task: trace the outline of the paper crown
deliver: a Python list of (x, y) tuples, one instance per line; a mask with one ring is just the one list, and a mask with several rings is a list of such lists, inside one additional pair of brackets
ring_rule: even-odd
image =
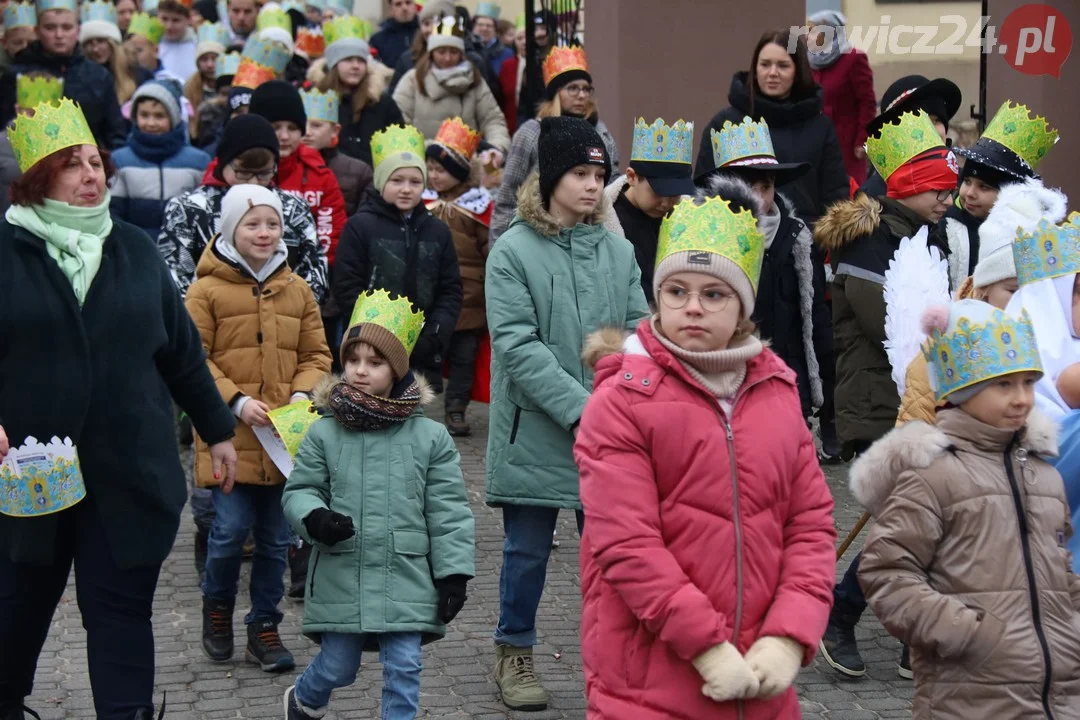
[(276, 79), (279, 75), (274, 69), (255, 62), (247, 58), (242, 58), (231, 83), (232, 87), (241, 87), (253, 90), (265, 83)]
[(448, 15), (440, 18), (433, 28), (432, 35), (434, 36), (451, 37), (463, 39), (465, 35), (465, 31), (463, 25), (463, 21), (455, 15)]
[[(142, 5), (142, 11), (156, 17), (159, 0), (143, 0)], [(227, 9), (224, 16), (227, 17)]]
[(648, 126), (643, 118), (639, 117), (635, 123), (632, 142), (631, 161), (678, 163), (690, 165), (693, 161), (693, 123), (680, 119), (673, 126), (666, 125), (661, 117)]
[(35, 6), (31, 3), (11, 2), (4, 10), (3, 18), (5, 28), (10, 29), (16, 27), (36, 27), (37, 21)]
[(292, 20), (285, 9), (275, 3), (268, 3), (259, 11), (256, 21), (256, 29), (261, 30), (274, 27), (278, 27), (287, 31), (291, 36), (292, 30)]
[(218, 16), (220, 21), (225, 22), (228, 17), (228, 5), (227, 0), (218, 0), (217, 5)]
[(515, 30), (523, 30), (527, 29), (526, 14), (523, 12), (519, 12), (515, 19)]
[(475, 131), (465, 124), (461, 117), (454, 117), (443, 121), (435, 137), (434, 142), (460, 156), (467, 166), (478, 149), (482, 137)]
[(478, 2), (476, 11), (473, 16), (474, 18), (482, 16), (491, 18), (494, 20), (499, 20), (501, 9), (499, 5), (493, 2)]
[(128, 29), (128, 34), (142, 36), (150, 42), (155, 45), (159, 44), (164, 34), (164, 27), (160, 20), (145, 13), (136, 13), (132, 15)]
[(746, 209), (735, 212), (728, 201), (718, 196), (713, 196), (700, 203), (689, 200), (679, 203), (671, 213), (663, 219), (659, 233), (656, 266), (672, 254), (685, 251), (714, 253), (728, 259), (744, 271), (756, 294), (765, 250), (765, 240), (751, 211)]
[(410, 125), (391, 125), (386, 128), (373, 134), (371, 144), (373, 166), (377, 167), (387, 158), (394, 155), (402, 155), (411, 160), (413, 155), (423, 161), (425, 154), (425, 147), (423, 135), (419, 130)]
[(37, 14), (40, 15), (49, 10), (60, 10), (73, 12), (77, 12), (77, 0), (37, 0), (36, 5)]
[(296, 11), (303, 14), (306, 9), (304, 4), (298, 0), (286, 0), (280, 4), (282, 9), (287, 12), (292, 11)]
[(310, 429), (322, 416), (314, 411), (312, 401), (300, 401), (270, 411), (267, 416), (292, 459), (294, 459), (302, 441)]
[(216, 23), (204, 22), (199, 27), (197, 31), (197, 43), (211, 42), (219, 44), (223, 47), (228, 47), (231, 43), (231, 38), (229, 30), (223, 23), (218, 22)]
[(227, 76), (234, 76), (239, 68), (241, 61), (241, 55), (235, 51), (218, 56), (215, 62), (215, 78), (219, 78)]
[(310, 59), (314, 60), (323, 56), (325, 52), (325, 42), (323, 32), (321, 27), (303, 27), (298, 30), (295, 43), (296, 51), (305, 55)]
[(1072, 212), (1062, 224), (1058, 225), (1042, 219), (1031, 234), (1020, 232), (1011, 244), (1017, 273), (1017, 284), (1022, 287), (1041, 280), (1050, 279), (1080, 272), (1080, 213)]
[(554, 46), (543, 63), (543, 77), (545, 85), (550, 85), (552, 80), (563, 73), (576, 70), (588, 73), (588, 65), (585, 50), (580, 46)]
[[(327, 0), (325, 9), (337, 16), (352, 16), (353, 5), (352, 0)], [(370, 30), (364, 38), (370, 37)]]
[(720, 130), (710, 129), (710, 136), (714, 163), (716, 168), (728, 166), (757, 166), (777, 164), (770, 131), (767, 124), (764, 120), (758, 122), (746, 115), (738, 125), (726, 120)]
[(63, 96), (64, 82), (62, 78), (44, 74), (34, 75), (24, 75), (20, 74), (17, 78), (16, 85), (16, 107), (24, 109), (31, 109), (45, 103), (58, 103)]
[(72, 507), (85, 497), (86, 492), (76, 449), (70, 439), (61, 440), (55, 437), (47, 444), (40, 443), (36, 438), (28, 437), (21, 449), (37, 455), (41, 458), (17, 463), (13, 460), (0, 464), (0, 514), (17, 517), (27, 517), (47, 515)]
[(883, 179), (887, 180), (898, 169), (913, 158), (926, 151), (945, 146), (933, 123), (927, 114), (920, 111), (902, 113), (898, 125), (887, 121), (876, 134), (868, 138), (865, 148), (870, 161)]
[(1029, 109), (1023, 104), (1012, 105), (1010, 100), (1006, 100), (989, 123), (981, 137), (996, 141), (1016, 154), (1033, 173), (1036, 169), (1039, 163), (1059, 138), (1057, 130), (1050, 128), (1046, 120), (1040, 116), (1031, 117)]
[[(933, 330), (922, 352), (928, 363), (936, 400), (940, 401), (950, 394), (983, 381), (1019, 372), (1030, 371), (1042, 372), (1042, 368), (1033, 325), (1025, 309), (1017, 319), (1000, 310), (976, 300), (965, 300), (953, 304), (948, 331)], [(969, 308), (975, 315), (987, 318), (983, 323), (962, 313)], [(953, 319), (958, 310), (961, 314), (958, 319)]]
[(333, 123), (339, 122), (339, 116), (340, 98), (338, 93), (333, 90), (321, 91), (316, 89), (301, 91), (305, 112), (308, 118)]
[(322, 28), (326, 48), (340, 40), (357, 38), (367, 40), (367, 32), (369, 28), (361, 19), (350, 15), (346, 15), (324, 22)]
[(361, 294), (357, 299), (349, 321), (349, 328), (361, 323), (370, 323), (380, 326), (392, 333), (402, 344), (410, 355), (413, 350), (425, 321), (424, 313), (418, 310), (414, 311), (408, 298), (403, 296), (392, 299), (387, 291), (380, 289)]
[(116, 25), (118, 21), (117, 11), (114, 3), (109, 0), (94, 0), (91, 2), (83, 2), (80, 8), (80, 22), (83, 23), (94, 21), (103, 21)]
[(277, 42), (252, 35), (245, 44), (241, 57), (272, 71), (275, 76), (283, 73), (291, 57), (289, 49)]
[(65, 148), (84, 144), (97, 145), (96, 141), (79, 106), (68, 98), (62, 98), (56, 103), (45, 103), (35, 106), (33, 116), (19, 115), (9, 129), (8, 137), (20, 169), (24, 173), (41, 159)]

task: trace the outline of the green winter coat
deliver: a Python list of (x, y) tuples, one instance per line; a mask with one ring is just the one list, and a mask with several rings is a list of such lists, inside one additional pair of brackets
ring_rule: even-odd
[(564, 230), (543, 207), (535, 173), (520, 189), (518, 212), (508, 230), (495, 242), (487, 263), (485, 289), (492, 353), (486, 501), (491, 505), (512, 504), (581, 509), (578, 472), (573, 457), (573, 432), (592, 389), (593, 371), (581, 358), (585, 337), (604, 326), (632, 329), (650, 313), (640, 282), (640, 272), (631, 243), (602, 227), (605, 210), (603, 200), (586, 222)]
[[(442, 423), (426, 418), (419, 407), (409, 419), (384, 430), (361, 432), (347, 429), (330, 416), (316, 421), (302, 442), (283, 492), (284, 513), (291, 527), (314, 547), (308, 570), (303, 631), (317, 638), (322, 632), (353, 633), (421, 632), (426, 643), (443, 636), (446, 626), (437, 618), (437, 594), (434, 581), (453, 575), (474, 576), (474, 525), (456, 447)], [(356, 533), (354, 537), (329, 547), (312, 540), (302, 520), (319, 507), (352, 517)], [(315, 389), (314, 403), (325, 412), (329, 391), (339, 378), (327, 378)], [(433, 394), (421, 380), (422, 405), (431, 401)]]

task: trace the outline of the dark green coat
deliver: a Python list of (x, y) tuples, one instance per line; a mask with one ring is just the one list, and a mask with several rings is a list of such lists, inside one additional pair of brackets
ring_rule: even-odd
[[(173, 544), (186, 498), (186, 482), (178, 456), (172, 399), (191, 417), (200, 436), (212, 444), (232, 437), (234, 418), (217, 391), (205, 361), (201, 340), (154, 242), (137, 227), (116, 220), (104, 245), (102, 262), (81, 310), (68, 280), (48, 253), (43, 240), (7, 222), (0, 223), (0, 420), (14, 448), (31, 435), (46, 443), (52, 436), (70, 437), (77, 447), (87, 492), (85, 501), (103, 515), (107, 542), (115, 561), (122, 567), (162, 564)], [(0, 552), (12, 561), (45, 565), (52, 562), (59, 519), (64, 513), (31, 518), (0, 517)]]

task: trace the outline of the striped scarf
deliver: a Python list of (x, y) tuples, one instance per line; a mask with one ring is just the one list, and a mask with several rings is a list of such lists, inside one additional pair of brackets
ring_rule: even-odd
[(418, 384), (414, 379), (396, 398), (384, 398), (369, 394), (342, 382), (334, 386), (330, 393), (329, 408), (336, 420), (345, 427), (357, 431), (371, 431), (383, 429), (406, 420), (419, 405), (421, 396)]

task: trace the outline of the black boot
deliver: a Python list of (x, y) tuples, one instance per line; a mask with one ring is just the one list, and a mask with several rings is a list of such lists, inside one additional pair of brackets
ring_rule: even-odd
[(300, 705), (295, 696), (295, 685), (289, 687), (285, 692), (284, 698), (285, 720), (317, 720), (325, 715), (326, 709), (324, 708), (319, 711), (311, 710)]
[(288, 591), (288, 597), (295, 599), (304, 600), (309, 561), (312, 550), (312, 546), (302, 541), (300, 546), (290, 546), (288, 552), (288, 560), (290, 571), (290, 587)]
[(216, 662), (226, 662), (232, 657), (234, 651), (233, 620), (233, 607), (229, 604), (203, 597), (203, 633), (202, 642), (203, 648), (209, 658)]
[(859, 618), (839, 613), (834, 609), (830, 615), (829, 622), (819, 646), (823, 658), (829, 666), (844, 675), (855, 678), (864, 676), (866, 672), (865, 665), (859, 652), (855, 635), (855, 627)]
[(819, 435), (821, 443), (821, 447), (818, 452), (818, 458), (821, 465), (831, 465), (843, 462), (841, 455), (842, 448), (837, 435), (834, 421), (821, 421), (819, 427)]
[(276, 623), (270, 620), (260, 620), (247, 625), (247, 634), (248, 638), (245, 656), (248, 662), (259, 665), (262, 670), (275, 673), (292, 670), (295, 666), (294, 658), (288, 650), (282, 644)]
[(446, 425), (451, 436), (460, 437), (465, 437), (471, 435), (471, 428), (467, 422), (465, 416), (465, 411), (461, 408), (448, 408), (446, 415)]

